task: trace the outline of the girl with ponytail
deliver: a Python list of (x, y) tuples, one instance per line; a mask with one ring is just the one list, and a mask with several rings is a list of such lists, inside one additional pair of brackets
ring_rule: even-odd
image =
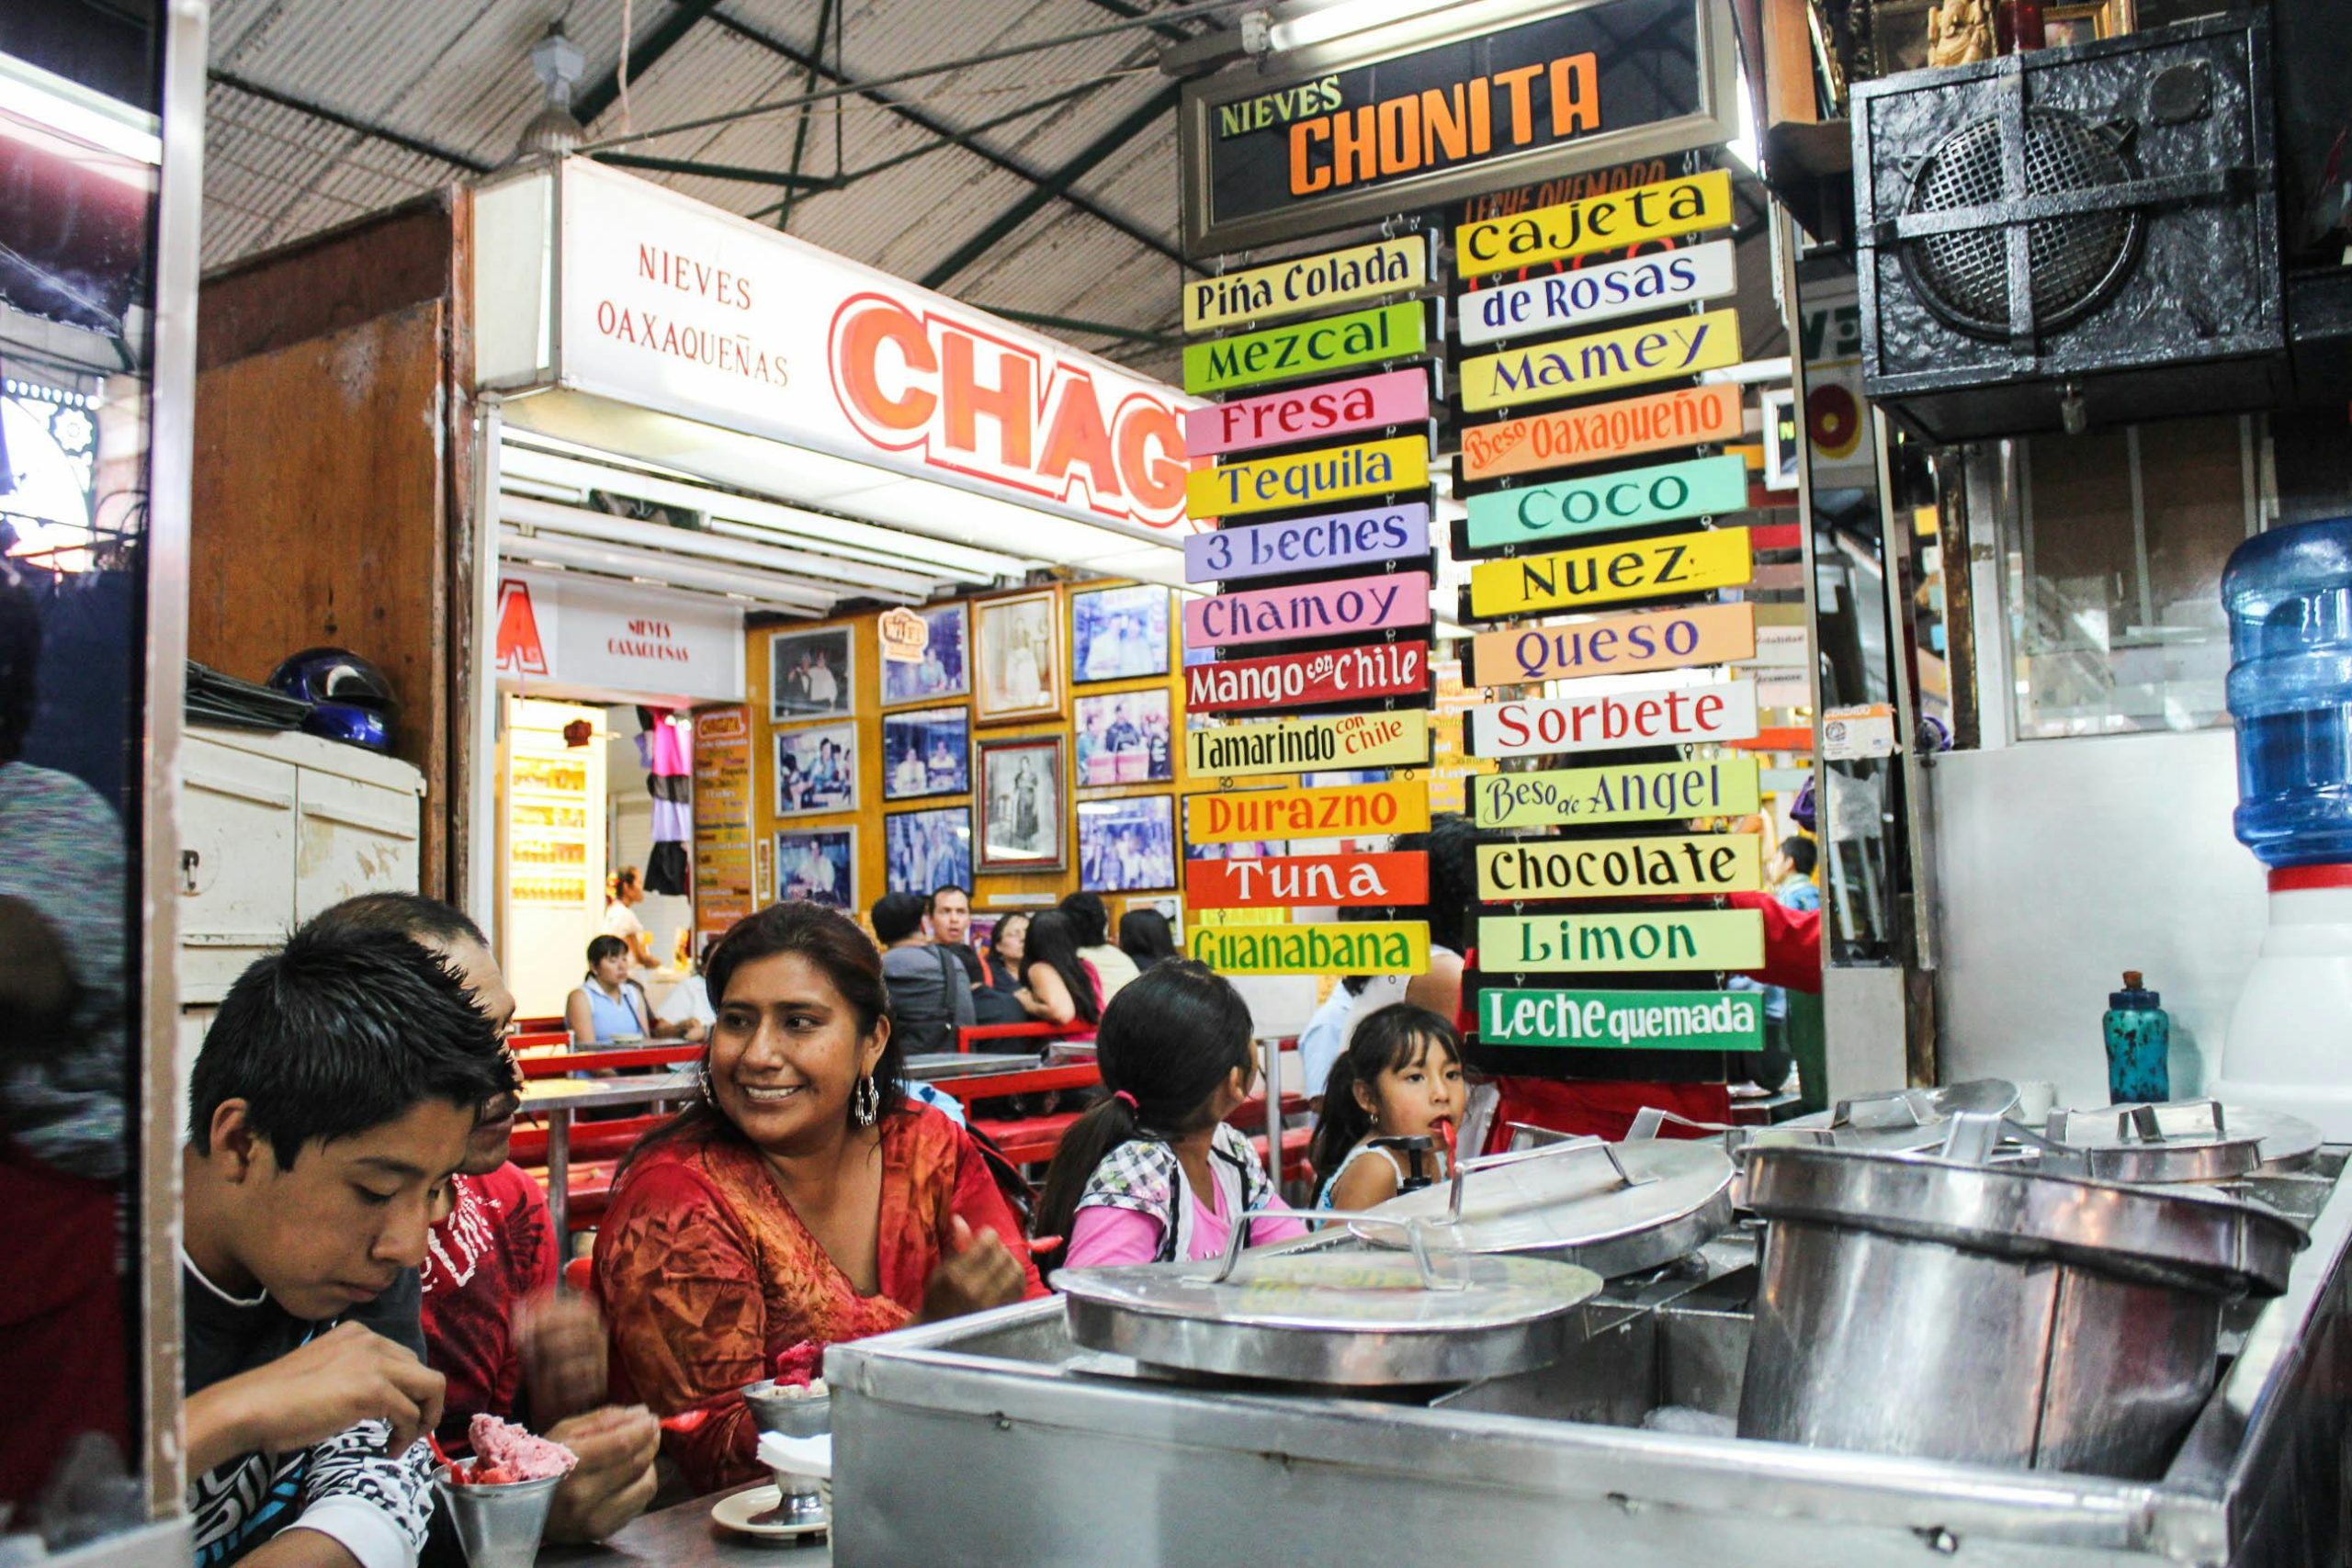
[[(1255, 1080), (1250, 1010), (1231, 985), (1199, 963), (1169, 959), (1122, 988), (1102, 1013), (1097, 1039), (1098, 1062), (1107, 1095), (1067, 1131), (1049, 1170), (1034, 1226), (1040, 1238), (1067, 1235), (1065, 1268), (1211, 1258), (1222, 1255), (1237, 1215), (1252, 1209), (1281, 1206), (1274, 1186), (1248, 1139), (1224, 1120), (1249, 1097)], [(1302, 1222), (1286, 1217), (1252, 1222), (1250, 1242), (1260, 1245), (1304, 1235)]]
[(1325, 1083), (1320, 1115), (1309, 1150), (1318, 1182), (1317, 1208), (1367, 1209), (1396, 1195), (1406, 1175), (1405, 1165), (1382, 1139), (1426, 1135), (1435, 1142), (1435, 1177), (1445, 1178), (1453, 1132), (1465, 1100), (1460, 1037), (1452, 1025), (1437, 1014), (1409, 1003), (1381, 1007), (1362, 1018)]

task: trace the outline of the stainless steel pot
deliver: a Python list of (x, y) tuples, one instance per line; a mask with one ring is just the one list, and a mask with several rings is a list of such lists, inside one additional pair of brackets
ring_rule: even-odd
[(2285, 1113), (2225, 1105), (2211, 1099), (2150, 1104), (2132, 1104), (2051, 1112), (2044, 1131), (2047, 1140), (2078, 1154), (2089, 1176), (2099, 1179), (2135, 1183), (2209, 1182), (2233, 1179), (2259, 1170), (2290, 1171), (2306, 1166), (2322, 1144), (2317, 1126)]
[(2214, 1385), (2222, 1306), (2244, 1293), (2277, 1294), (2305, 1235), (2293, 1222), (2262, 1206), (2194, 1190), (2137, 1188), (1917, 1155), (1769, 1146), (1750, 1151), (1747, 1178), (1750, 1204), (1769, 1222), (1740, 1407), (1738, 1435), (1825, 1448), (2154, 1479)]

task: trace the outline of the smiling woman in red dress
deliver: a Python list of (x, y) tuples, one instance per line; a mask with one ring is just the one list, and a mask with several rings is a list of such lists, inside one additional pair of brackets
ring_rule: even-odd
[(941, 1111), (905, 1101), (878, 952), (848, 919), (816, 904), (775, 905), (742, 920), (714, 951), (705, 968), (718, 1019), (703, 1069), (706, 1099), (648, 1138), (626, 1165), (594, 1252), (594, 1284), (612, 1328), (615, 1395), (646, 1404), (663, 1420), (665, 1448), (698, 1492), (757, 1477), (756, 1428), (740, 1389), (772, 1374), (781, 1353), (806, 1340), (828, 1345), (1044, 1294), (1014, 1217), (970, 1137)]

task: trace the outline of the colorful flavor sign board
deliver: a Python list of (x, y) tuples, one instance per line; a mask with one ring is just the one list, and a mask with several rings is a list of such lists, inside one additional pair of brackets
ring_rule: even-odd
[(1726, 309), (1626, 326), (1464, 360), (1459, 370), (1461, 401), (1465, 411), (1477, 412), (1577, 396), (1729, 367), (1741, 359), (1736, 311)]
[(1419, 975), (1426, 971), (1429, 956), (1429, 929), (1427, 921), (1409, 921), (1200, 927), (1189, 934), (1187, 955), (1222, 975)]
[(1611, 765), (1477, 776), (1470, 781), (1473, 820), (1480, 828), (1532, 828), (1744, 816), (1759, 809), (1759, 761), (1752, 755), (1735, 755), (1689, 761)]
[(1430, 417), (1430, 373), (1415, 367), (1379, 373), (1339, 382), (1322, 383), (1193, 409), (1186, 414), (1186, 441), (1189, 456), (1199, 457), (1298, 443), (1390, 426), (1426, 422)]
[[(1430, 822), (1427, 785), (1419, 781), (1397, 781), (1379, 784), (1309, 789), (1277, 789), (1193, 795), (1186, 797), (1185, 839), (1190, 844), (1272, 841), (1427, 831)], [(1188, 874), (1209, 862), (1195, 862), (1187, 866)]]
[(1762, 912), (1753, 909), (1719, 910), (1668, 908), (1631, 913), (1522, 917), (1487, 916), (1478, 920), (1480, 969), (1489, 975), (1528, 972), (1688, 972), (1755, 970), (1763, 964)]
[(1195, 520), (1261, 512), (1320, 506), (1351, 498), (1424, 490), (1429, 484), (1429, 437), (1424, 434), (1259, 459), (1246, 459), (1193, 471), (1187, 479), (1188, 508)]
[(1720, 169), (1508, 217), (1460, 226), (1455, 231), (1457, 272), (1466, 278), (1534, 266), (1729, 226), (1735, 219), (1730, 174)]
[(1218, 582), (1344, 567), (1366, 566), (1429, 555), (1432, 549), (1428, 502), (1413, 503), (1242, 525), (1193, 535), (1184, 541), (1187, 582)]
[(1763, 1048), (1762, 993), (1756, 991), (1611, 991), (1490, 988), (1477, 993), (1476, 1031), (1480, 1043), (1496, 1046), (1757, 1052)]
[(1430, 667), (1427, 642), (1372, 643), (1338, 649), (1189, 665), (1184, 670), (1186, 712), (1229, 713), (1302, 708), (1333, 704), (1424, 694), (1430, 689)]
[(1433, 277), (1434, 232), (1392, 239), (1186, 282), (1182, 295), (1182, 332), (1193, 334), (1325, 310), (1426, 287)]
[(1428, 856), (1423, 851), (1347, 855), (1269, 857), (1192, 862), (1187, 867), (1185, 896), (1193, 908), (1333, 907), (1338, 908), (1376, 908), (1425, 905), (1428, 897)]
[(1725, 455), (1568, 479), (1472, 496), (1467, 502), (1466, 539), (1470, 547), (1479, 549), (1715, 515), (1743, 510), (1747, 501), (1747, 469), (1740, 457)]
[(1431, 622), (1430, 574), (1416, 570), (1234, 592), (1188, 600), (1183, 606), (1183, 643), (1188, 649), (1372, 632), (1387, 628), (1423, 626)]
[(1675, 597), (1747, 583), (1755, 568), (1747, 528), (1737, 527), (1571, 549), (1539, 556), (1480, 562), (1470, 570), (1467, 614), (1474, 618), (1488, 619), (1656, 598)]
[(699, 709), (695, 716), (694, 775), (694, 918), (697, 938), (720, 936), (754, 909), (752, 834), (752, 750), (750, 709), (741, 705)]
[(1726, 663), (1750, 659), (1759, 648), (1754, 604), (1743, 603), (1696, 604), (1680, 608), (1609, 615), (1549, 626), (1530, 626), (1479, 634), (1473, 642), (1468, 672), (1472, 684), (1487, 687)]
[(1478, 898), (1492, 903), (1760, 891), (1762, 883), (1761, 839), (1756, 834), (1702, 834), (1638, 838), (1543, 840), (1523, 839), (1477, 849)]
[(1623, 690), (1557, 699), (1513, 700), (1481, 705), (1469, 711), (1469, 747), (1475, 756), (1510, 757), (1754, 739), (1759, 728), (1754, 682), (1747, 678), (1713, 684)]
[(1638, 255), (1589, 267), (1476, 291), (1459, 299), (1458, 336), (1464, 346), (1478, 346), (1544, 331), (1578, 328), (1612, 319), (1725, 297), (1736, 291), (1735, 244), (1727, 238), (1684, 249)]
[(1574, 465), (1593, 463), (1703, 443), (1728, 443), (1744, 435), (1744, 412), (1739, 387), (1714, 383), (1544, 414), (1521, 416), (1461, 430), (1463, 478), (1476, 482)]
[(1353, 714), (1237, 724), (1190, 731), (1186, 736), (1189, 767), (1195, 775), (1227, 777), (1359, 768), (1419, 766), (1429, 761), (1429, 716), (1419, 709), (1372, 714)]
[(1439, 305), (1408, 301), (1189, 344), (1182, 355), (1185, 390), (1204, 394), (1298, 379), (1426, 353), (1430, 341), (1430, 318)]

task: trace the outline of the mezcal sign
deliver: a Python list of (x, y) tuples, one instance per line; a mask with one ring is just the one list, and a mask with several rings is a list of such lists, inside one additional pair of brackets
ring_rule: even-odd
[(1425, 904), (1428, 897), (1427, 854), (1423, 851), (1343, 855), (1269, 857), (1195, 861), (1187, 865), (1185, 897), (1193, 908), (1329, 907), (1360, 908)]
[(1429, 928), (1426, 920), (1287, 925), (1197, 927), (1188, 936), (1187, 955), (1222, 975), (1419, 975), (1429, 967)]
[(1460, 394), (1464, 409), (1473, 412), (1551, 400), (1718, 368), (1737, 363), (1741, 354), (1736, 311), (1722, 309), (1559, 340), (1464, 361), (1460, 369)]
[(1702, 894), (1758, 891), (1761, 887), (1760, 836), (1701, 834), (1604, 840), (1521, 840), (1480, 846), (1477, 851), (1478, 897), (1486, 901), (1554, 900), (1665, 894)]
[(1186, 738), (1190, 768), (1194, 774), (1216, 777), (1375, 767), (1424, 766), (1429, 761), (1429, 715), (1420, 709), (1230, 724), (1217, 728), (1190, 730)]
[(1425, 489), (1429, 485), (1428, 436), (1419, 434), (1261, 459), (1247, 459), (1193, 471), (1187, 479), (1187, 511), (1195, 520), (1258, 512), (1317, 506), (1346, 499)]
[(1429, 344), (1428, 308), (1414, 300), (1186, 345), (1182, 355), (1185, 389), (1196, 394), (1297, 379), (1425, 353)]
[(1467, 540), (1471, 548), (1484, 548), (1720, 514), (1744, 509), (1747, 500), (1747, 470), (1740, 457), (1726, 455), (1569, 479), (1473, 496), (1467, 501)]
[(1565, 550), (1540, 556), (1480, 562), (1472, 568), (1468, 592), (1470, 615), (1484, 620), (1612, 603), (1676, 596), (1747, 583), (1754, 570), (1748, 530), (1744, 526)]
[(1752, 604), (1701, 604), (1682, 608), (1606, 616), (1554, 626), (1533, 626), (1479, 634), (1474, 640), (1466, 674), (1469, 684), (1487, 687), (1607, 674), (1622, 674), (1749, 660), (1758, 648)]
[[(1427, 831), (1430, 822), (1426, 782), (1410, 780), (1315, 789), (1273, 789), (1193, 795), (1186, 797), (1185, 837), (1188, 843), (1251, 842)], [(1195, 862), (1186, 868), (1190, 874), (1207, 863)], [(1755, 763), (1750, 759), (1751, 790)]]
[(1673, 991), (1665, 992), (1492, 989), (1477, 993), (1477, 1036), (1484, 1045), (1751, 1052), (1762, 1049), (1761, 992)]
[(1702, 761), (1616, 765), (1527, 773), (1473, 775), (1468, 781), (1476, 825), (1485, 828), (1523, 828), (1743, 816), (1758, 810), (1759, 803), (1759, 762), (1754, 756), (1725, 756)]
[(1714, 910), (1677, 908), (1633, 913), (1482, 918), (1478, 924), (1480, 969), (1490, 974), (1552, 971), (1639, 972), (1754, 970), (1763, 963), (1763, 931), (1761, 911), (1751, 909)]

